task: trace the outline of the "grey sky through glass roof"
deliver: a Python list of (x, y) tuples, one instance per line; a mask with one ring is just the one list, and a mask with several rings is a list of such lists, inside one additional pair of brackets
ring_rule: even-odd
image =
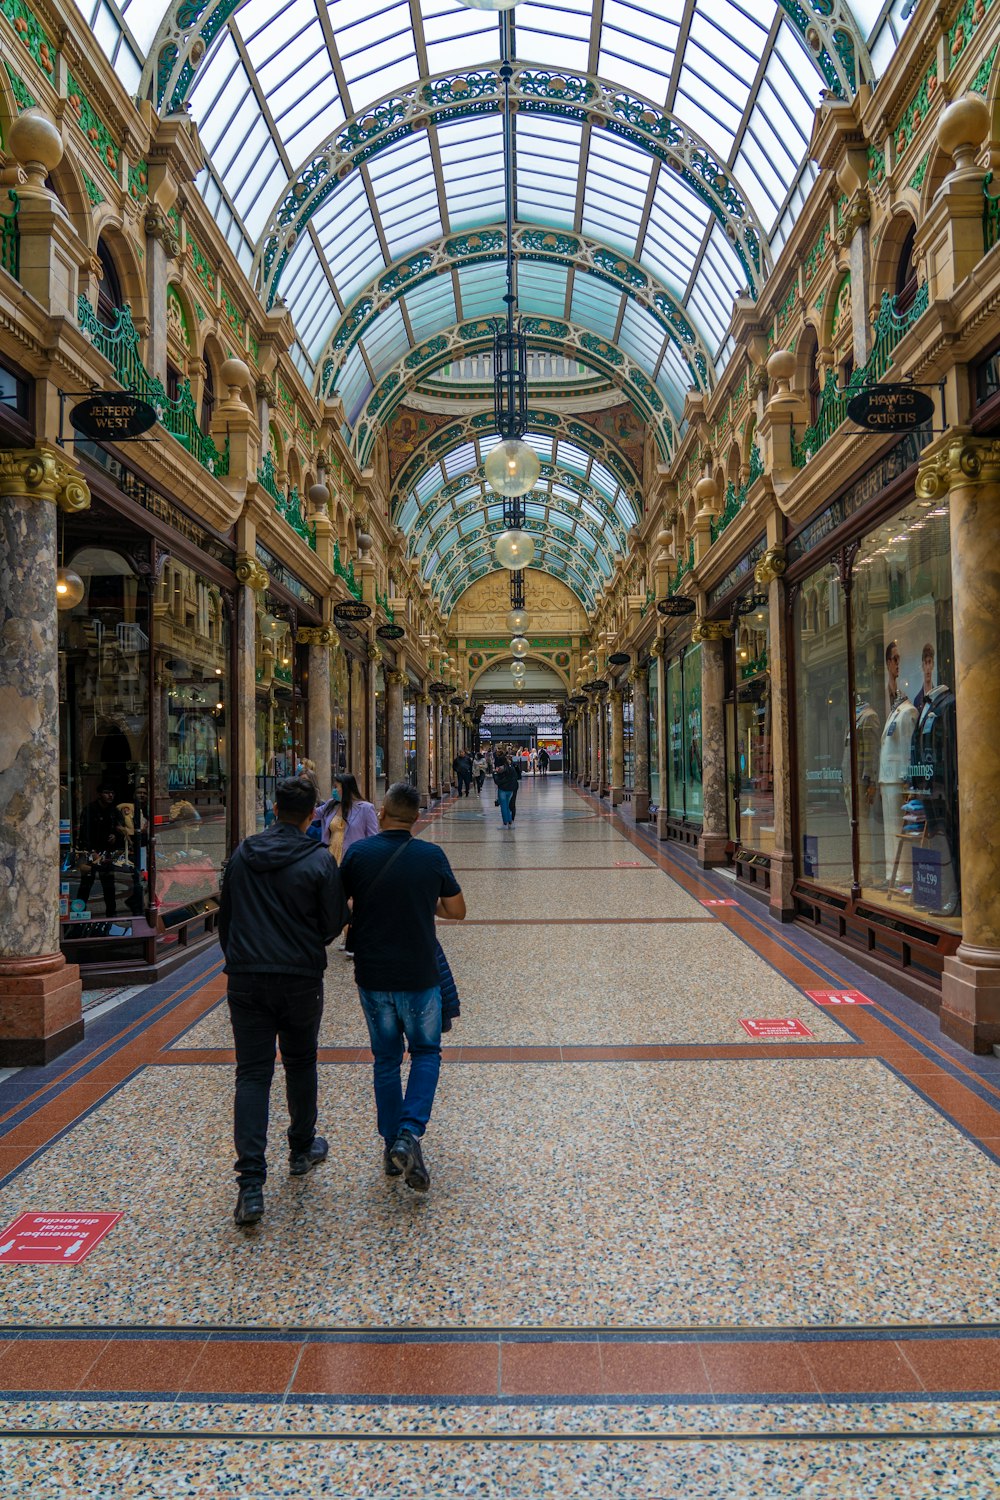
[[(703, 142), (744, 198), (765, 239), (780, 247), (813, 173), (805, 155), (820, 89), (848, 90), (873, 72), (901, 35), (905, 0), (800, 0), (559, 0), (558, 5), (526, 0), (513, 11), (514, 57), (531, 71), (545, 110), (519, 110), (515, 118), (516, 222), (586, 237), (628, 257), (671, 293), (717, 365), (725, 360), (732, 299), (748, 285), (747, 269), (703, 191), (624, 131), (593, 127), (584, 109), (569, 119), (559, 107), (589, 77), (666, 112)], [(187, 99), (209, 159), (198, 184), (241, 264), (251, 272), (263, 232), (290, 185), (338, 131), (371, 128), (365, 112), (429, 79), (495, 67), (499, 57), (498, 17), (444, 0), (136, 0), (75, 0), (128, 89), (165, 88), (161, 110)], [(282, 266), (279, 288), (297, 329), (296, 360), (306, 380), (320, 381), (319, 360), (355, 297), (395, 262), (442, 237), (466, 234), (503, 218), (503, 164), (500, 116), (491, 109), (461, 118), (434, 118), (351, 170), (313, 213)], [(691, 373), (655, 318), (597, 275), (521, 260), (518, 273), (520, 308), (587, 328), (628, 355), (679, 415)], [(360, 413), (380, 378), (401, 357), (437, 331), (500, 312), (502, 264), (446, 270), (384, 308), (346, 355), (336, 381), (350, 419)], [(799, 33), (804, 16), (829, 43), (816, 59)], [(835, 24), (854, 36), (853, 61), (844, 62), (831, 40)], [(205, 52), (195, 69), (187, 49), (193, 43)]]

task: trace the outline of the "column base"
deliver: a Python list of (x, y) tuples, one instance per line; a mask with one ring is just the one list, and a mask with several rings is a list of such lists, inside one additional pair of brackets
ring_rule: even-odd
[(650, 800), (649, 793), (633, 791), (633, 806), (634, 818), (637, 823), (648, 821), (650, 816), (649, 812)]
[(668, 815), (665, 809), (660, 809), (657, 814), (656, 820), (657, 830), (657, 837), (661, 840), (665, 840), (669, 838), (669, 826)]
[(725, 864), (727, 860), (727, 852), (728, 836), (724, 834), (707, 833), (703, 831), (699, 836), (697, 846), (696, 858), (699, 865), (704, 868)]
[(611, 787), (610, 792), (610, 800), (613, 807), (621, 804), (624, 800), (624, 787)]
[(81, 1002), (82, 986), (78, 965), (67, 964), (61, 952), (37, 957), (0, 959), (0, 1066), (42, 1066), (82, 1040), (84, 1033)]
[(1000, 1044), (1000, 951), (967, 947), (962, 943), (955, 955), (944, 960), (940, 1017), (941, 1031), (972, 1053), (989, 1054), (995, 1044)]
[(769, 910), (772, 917), (783, 922), (793, 921), (795, 914), (795, 907), (792, 893), (795, 877), (794, 858), (790, 852), (773, 851), (770, 855), (770, 873)]

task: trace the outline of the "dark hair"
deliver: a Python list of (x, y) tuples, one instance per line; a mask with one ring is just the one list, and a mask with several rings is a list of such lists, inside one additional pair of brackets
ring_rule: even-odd
[(394, 820), (410, 824), (415, 823), (420, 814), (420, 796), (416, 788), (405, 782), (396, 782), (388, 787), (383, 803), (383, 807), (386, 814)]
[(897, 640), (891, 640), (886, 647), (885, 652), (885, 660), (888, 665), (892, 652), (899, 649), (899, 644)]
[(286, 777), (277, 783), (275, 795), (275, 803), (277, 815), (281, 820), (299, 823), (312, 814), (316, 804), (316, 789), (314, 781), (308, 774)]
[(930, 642), (926, 642), (923, 647), (921, 657), (921, 661), (929, 660), (927, 659), (933, 660), (935, 656), (934, 646)]
[(502, 752), (498, 752), (495, 756), (495, 766), (503, 766), (507, 764), (507, 756)]
[(101, 795), (107, 793), (117, 794), (115, 786), (108, 782), (102, 782), (97, 789), (97, 795)]
[(341, 803), (343, 815), (346, 816), (355, 802), (364, 800), (356, 778), (351, 772), (335, 775), (334, 782), (341, 788)]

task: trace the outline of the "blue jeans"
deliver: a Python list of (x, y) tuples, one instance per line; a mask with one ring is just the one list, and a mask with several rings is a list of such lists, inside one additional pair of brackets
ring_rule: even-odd
[[(423, 1135), (431, 1113), (440, 1070), (442, 1006), (440, 986), (420, 991), (391, 992), (367, 990), (359, 986), (359, 994), (369, 1033), (374, 1059), (374, 1085), (378, 1132), (390, 1146), (402, 1129), (408, 1130), (418, 1138)], [(404, 1035), (410, 1055), (410, 1067), (404, 1099), (401, 1079)]]
[(502, 820), (505, 827), (513, 822), (510, 805), (512, 795), (510, 791), (498, 790), (498, 798), (500, 805)]

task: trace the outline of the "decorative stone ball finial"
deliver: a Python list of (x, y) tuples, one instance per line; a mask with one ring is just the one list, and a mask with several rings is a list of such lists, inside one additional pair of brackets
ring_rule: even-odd
[(768, 380), (773, 383), (774, 389), (771, 400), (787, 400), (791, 394), (791, 382), (795, 371), (796, 361), (794, 351), (776, 348), (769, 357), (767, 363)]
[(251, 374), (247, 365), (241, 360), (234, 358), (229, 358), (223, 362), (220, 371), (220, 377), (223, 383), (227, 388), (229, 402), (242, 402), (242, 390), (251, 384)]
[(366, 532), (362, 531), (357, 534), (357, 545), (359, 554), (362, 560), (367, 560), (369, 554), (373, 546), (373, 538)]
[(712, 510), (717, 496), (717, 486), (714, 478), (710, 473), (706, 473), (694, 484), (694, 494), (699, 506), (699, 510)]
[(940, 116), (937, 127), (937, 138), (942, 149), (954, 159), (956, 174), (976, 170), (975, 157), (990, 128), (990, 112), (986, 100), (978, 93), (968, 92), (951, 103)]
[(320, 481), (312, 485), (308, 492), (308, 499), (311, 510), (315, 512), (326, 512), (330, 499), (330, 492), (327, 486)]
[(63, 155), (63, 143), (60, 130), (52, 119), (40, 108), (29, 108), (11, 124), (8, 136), (8, 145), (15, 158), (24, 169), (28, 180), (21, 196), (51, 197), (45, 186), (45, 179), (59, 164)]

